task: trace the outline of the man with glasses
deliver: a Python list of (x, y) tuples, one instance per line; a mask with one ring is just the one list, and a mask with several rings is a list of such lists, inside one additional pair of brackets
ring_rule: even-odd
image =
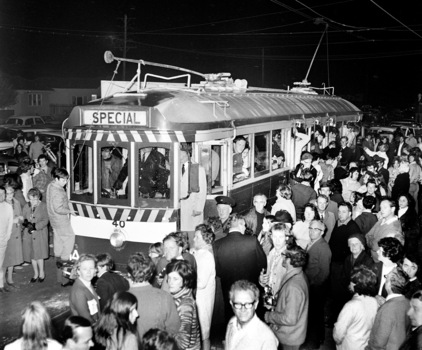
[(268, 326), (258, 318), (255, 312), (259, 302), (259, 291), (256, 285), (246, 280), (237, 280), (231, 287), (229, 294), (231, 306), (235, 316), (228, 323), (225, 340), (225, 350), (255, 350), (259, 349), (266, 350), (276, 350), (278, 345), (278, 341), (274, 334)]
[(331, 259), (331, 251), (329, 245), (322, 237), (325, 231), (325, 227), (324, 223), (318, 220), (314, 220), (310, 222), (309, 233), (311, 241), (307, 248), (308, 258), (308, 262), (305, 268), (305, 273), (309, 282), (309, 318), (306, 343), (300, 349), (318, 349), (325, 339), (324, 314), (324, 306), (327, 290), (327, 284), (329, 276)]
[(286, 268), (286, 274), (283, 280), (281, 290), (274, 310), (270, 311), (265, 314), (265, 320), (273, 330), (282, 345), (282, 350), (298, 350), (301, 344), (305, 341), (308, 319), (309, 296), (308, 285), (303, 269), (306, 263), (307, 257), (306, 251), (298, 246), (293, 246), (285, 251), (282, 265)]

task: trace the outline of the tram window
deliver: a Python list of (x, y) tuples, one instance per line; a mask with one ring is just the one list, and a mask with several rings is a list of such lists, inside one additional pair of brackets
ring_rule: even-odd
[(264, 174), (269, 172), (269, 163), (270, 159), (269, 155), (270, 145), (270, 132), (265, 133), (255, 134), (255, 144), (254, 142), (255, 150), (255, 162), (254, 166), (255, 172), (255, 176)]
[(206, 174), (207, 180), (207, 186), (208, 188), (207, 193), (218, 193), (222, 192), (222, 186), (223, 182), (220, 169), (221, 169), (222, 153), (222, 146), (218, 145), (201, 145), (200, 152), (200, 164), (204, 169)]
[(284, 166), (285, 159), (285, 155), (283, 151), (285, 148), (284, 141), (285, 143), (285, 136), (281, 129), (276, 130), (272, 131), (272, 168), (273, 170), (281, 168)]
[(106, 146), (101, 148), (101, 161), (100, 165), (101, 169), (101, 198), (127, 198), (127, 179), (128, 181), (127, 160), (128, 151), (127, 148)]
[(70, 178), (71, 184), (71, 197), (74, 199), (81, 199), (81, 197), (87, 198), (92, 198), (93, 192), (93, 156), (92, 147), (88, 146), (85, 144), (75, 144), (72, 151), (72, 164), (73, 174)]
[(169, 159), (170, 149), (162, 147), (144, 147), (139, 149), (139, 182), (138, 189), (139, 197), (145, 198), (166, 199), (170, 198), (170, 166)]
[(237, 182), (242, 181), (250, 177), (250, 156), (249, 135), (244, 135), (242, 136), (237, 136), (233, 141), (233, 183)]

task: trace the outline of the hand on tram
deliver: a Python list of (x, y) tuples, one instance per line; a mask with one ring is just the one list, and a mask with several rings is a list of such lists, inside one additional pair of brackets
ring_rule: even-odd
[(76, 211), (72, 210), (71, 209), (69, 213), (74, 216), (75, 216), (79, 213)]
[(192, 215), (194, 217), (198, 216), (202, 214), (202, 211), (199, 211), (193, 210)]

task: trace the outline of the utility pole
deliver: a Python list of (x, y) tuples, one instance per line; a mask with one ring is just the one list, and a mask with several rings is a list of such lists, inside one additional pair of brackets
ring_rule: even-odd
[[(124, 17), (124, 31), (123, 50), (123, 58), (126, 58), (127, 52), (127, 14), (125, 14)], [(125, 81), (126, 73), (126, 63), (127, 62), (123, 61), (123, 81)]]

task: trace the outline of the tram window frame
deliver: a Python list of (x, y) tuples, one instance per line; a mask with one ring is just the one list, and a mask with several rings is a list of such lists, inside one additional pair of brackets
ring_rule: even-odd
[[(207, 141), (198, 144), (199, 158), (199, 164), (204, 168), (207, 179), (207, 195), (227, 195), (227, 176), (228, 168), (227, 161), (228, 157), (227, 153), (228, 145), (228, 140), (218, 140), (214, 141)], [(213, 185), (213, 167), (212, 169), (213, 159), (218, 161), (218, 171), (216, 174), (215, 182)], [(213, 158), (212, 152), (216, 152)]]
[[(136, 205), (141, 208), (147, 207), (150, 208), (160, 208), (173, 207), (174, 196), (176, 191), (174, 177), (175, 166), (174, 163), (174, 144), (170, 143), (160, 143), (140, 143), (135, 144), (135, 163), (134, 161), (135, 167), (134, 172), (135, 176), (133, 185), (135, 189), (134, 193), (136, 197)], [(170, 194), (169, 198), (145, 198), (139, 195), (139, 180), (140, 176), (139, 161), (139, 153), (142, 148), (147, 148), (149, 147), (165, 148), (169, 150), (169, 158), (170, 172), (169, 176), (170, 190)]]
[[(72, 146), (70, 153), (70, 164), (72, 170), (70, 174), (70, 199), (72, 200), (90, 203), (94, 203), (95, 178), (93, 169), (94, 159), (94, 147), (93, 142), (87, 142), (81, 141), (79, 142), (75, 142)], [(91, 159), (88, 163), (87, 168), (91, 170), (90, 178), (89, 182), (90, 181), (92, 185), (91, 192), (76, 193), (75, 185), (76, 185), (74, 181), (76, 176), (74, 169), (75, 164), (75, 160), (79, 161), (79, 159), (75, 159), (74, 152), (75, 146), (89, 147), (91, 154)]]
[[(270, 130), (262, 132), (256, 133), (253, 134), (253, 139), (254, 155), (253, 159), (254, 165), (253, 167), (254, 171), (254, 178), (255, 178), (268, 174), (270, 171), (271, 158), (270, 155), (272, 151), (271, 147), (270, 146), (272, 138), (271, 137), (271, 132)], [(257, 170), (257, 165), (258, 165), (257, 161), (258, 159), (256, 151), (257, 149), (257, 137), (261, 137), (259, 136), (264, 136), (265, 140), (265, 151), (264, 164), (265, 168), (261, 170)]]
[[(98, 197), (97, 202), (99, 204), (110, 204), (122, 206), (130, 206), (132, 179), (130, 178), (131, 170), (131, 159), (133, 155), (131, 153), (130, 142), (112, 142), (114, 143), (103, 141), (105, 142), (98, 142), (96, 151), (97, 155), (96, 161), (97, 165), (97, 173), (95, 186)], [(101, 162), (102, 158), (101, 153), (102, 149), (106, 147), (127, 149), (127, 153), (128, 165), (128, 176), (127, 187), (128, 185), (127, 194), (127, 198), (111, 198), (103, 197), (101, 194), (102, 185), (101, 182)], [(124, 164), (123, 162), (122, 167), (123, 169)]]

